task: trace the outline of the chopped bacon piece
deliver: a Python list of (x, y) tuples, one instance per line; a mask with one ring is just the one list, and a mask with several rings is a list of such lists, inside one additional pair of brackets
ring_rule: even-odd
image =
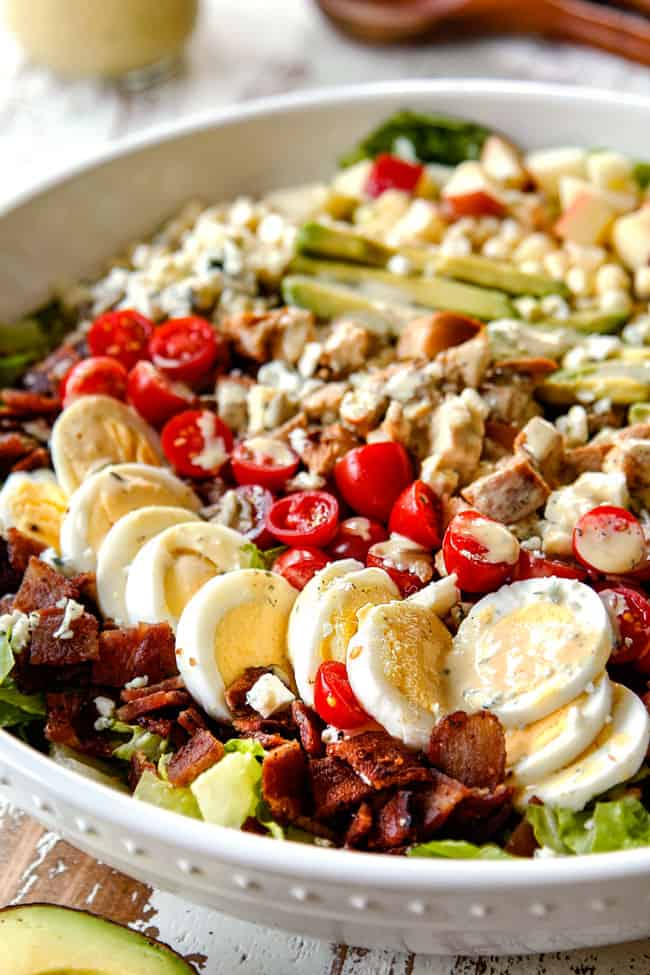
[(532, 827), (526, 819), (522, 818), (511, 834), (504, 848), (506, 852), (514, 856), (529, 858), (533, 857), (536, 849), (539, 847)]
[(120, 697), (123, 702), (127, 703), (138, 700), (160, 691), (179, 690), (185, 690), (185, 684), (183, 678), (178, 675), (153, 684), (146, 684), (140, 687), (136, 687), (132, 688), (126, 687), (120, 692)]
[(0, 413), (5, 416), (9, 415), (18, 418), (30, 418), (52, 415), (58, 413), (61, 408), (61, 403), (58, 397), (27, 390), (7, 388), (0, 391)]
[(22, 471), (26, 472), (46, 468), (50, 466), (50, 456), (49, 451), (43, 446), (35, 448), (12, 466), (11, 472), (17, 472)]
[(373, 791), (372, 786), (363, 781), (350, 767), (346, 762), (333, 756), (309, 760), (309, 774), (315, 807), (315, 818), (320, 819), (327, 819), (336, 813), (348, 809), (366, 799)]
[(483, 711), (469, 715), (462, 711), (457, 711), (440, 720), (433, 730), (428, 751), (429, 760), (434, 767), (469, 787), (495, 789), (505, 778), (506, 755), (505, 736), (499, 719), (489, 712)]
[(271, 810), (273, 817), (281, 822), (291, 822), (304, 812), (306, 797), (306, 780), (307, 760), (299, 742), (292, 741), (272, 750), (265, 756), (262, 768), (262, 793)]
[(247, 717), (255, 714), (254, 710), (249, 706), (246, 699), (248, 693), (260, 677), (264, 674), (270, 672), (270, 668), (262, 667), (252, 667), (246, 669), (242, 675), (229, 686), (225, 692), (225, 701), (234, 717)]
[(511, 815), (513, 788), (500, 784), (493, 790), (472, 788), (468, 794), (457, 806), (450, 821), (450, 826), (456, 835), (472, 842), (480, 844), (488, 841), (506, 822)]
[(433, 772), (433, 786), (414, 793), (413, 800), (414, 819), (417, 825), (417, 838), (422, 841), (429, 839), (443, 827), (456, 808), (469, 795), (469, 790), (459, 782), (439, 772)]
[(319, 757), (323, 755), (325, 750), (322, 740), (322, 733), (326, 725), (316, 712), (301, 701), (293, 700), (291, 707), (291, 713), (298, 730), (300, 741), (305, 752), (312, 757)]
[(294, 737), (293, 731), (286, 723), (273, 719), (267, 719), (257, 716), (242, 718), (234, 718), (233, 726), (238, 735), (243, 738), (256, 740), (267, 750), (279, 747), (286, 744), (288, 738)]
[(10, 471), (15, 464), (39, 446), (38, 442), (32, 437), (24, 433), (17, 431), (9, 431), (0, 433), (0, 470), (4, 476)]
[(180, 713), (177, 719), (178, 725), (191, 736), (200, 730), (208, 728), (202, 716), (196, 708), (192, 706)]
[(93, 699), (94, 693), (87, 690), (48, 693), (46, 697), (47, 719), (45, 729), (45, 738), (54, 743), (59, 743), (84, 753), (102, 757), (110, 757), (112, 753), (112, 744), (107, 736), (94, 731), (94, 723), (98, 715)]
[(22, 574), (14, 569), (11, 563), (8, 544), (4, 537), (0, 537), (0, 592), (5, 596), (11, 593), (11, 602), (13, 602), (13, 595), (19, 587), (21, 582)]
[(370, 805), (366, 802), (362, 802), (358, 809), (353, 816), (344, 838), (344, 845), (349, 848), (358, 848), (363, 846), (373, 825), (373, 814)]
[(39, 559), (32, 556), (29, 560), (23, 579), (14, 601), (14, 608), (26, 613), (55, 606), (61, 599), (70, 598), (78, 601), (80, 594), (80, 587), (76, 580), (66, 578)]
[(224, 746), (208, 730), (199, 730), (172, 758), (167, 767), (169, 781), (176, 786), (187, 786), (197, 778), (200, 774), (220, 761), (224, 753)]
[(46, 547), (44, 544), (25, 534), (14, 528), (9, 528), (6, 534), (7, 540), (7, 555), (12, 569), (22, 577), (27, 569), (29, 561), (32, 556), (38, 558)]
[(134, 792), (141, 778), (145, 771), (157, 774), (155, 765), (150, 761), (144, 753), (139, 751), (134, 753), (131, 759), (128, 779), (130, 791)]
[(331, 743), (327, 749), (328, 755), (336, 756), (349, 764), (359, 776), (377, 790), (394, 786), (403, 786), (417, 782), (427, 782), (431, 780), (431, 772), (423, 765), (415, 754), (407, 749), (401, 742), (382, 731), (368, 731), (350, 738)]
[(412, 816), (410, 808), (412, 793), (401, 789), (387, 801), (378, 813), (374, 830), (369, 842), (371, 848), (385, 850), (403, 846), (408, 843), (411, 838)]
[(63, 608), (51, 607), (40, 611), (38, 624), (32, 633), (29, 648), (29, 665), (34, 666), (47, 665), (56, 667), (77, 664), (97, 659), (99, 653), (98, 632), (98, 622), (95, 617), (84, 611), (82, 615), (69, 622), (66, 632), (59, 636), (55, 635), (62, 627), (65, 612)]
[(191, 696), (185, 690), (162, 690), (123, 705), (118, 709), (117, 714), (118, 719), (127, 723), (131, 723), (140, 716), (164, 709), (185, 707), (191, 703)]
[(153, 624), (142, 623), (132, 628), (108, 630), (101, 633), (99, 640), (99, 659), (93, 664), (92, 683), (116, 687), (122, 687), (135, 678), (147, 676), (152, 684), (176, 675), (178, 671), (176, 662), (174, 634), (167, 623)]

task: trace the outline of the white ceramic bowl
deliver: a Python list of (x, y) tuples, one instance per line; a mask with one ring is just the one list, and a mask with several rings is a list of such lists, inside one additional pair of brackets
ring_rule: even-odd
[[(650, 934), (650, 849), (577, 858), (514, 862), (412, 860), (284, 843), (188, 820), (112, 792), (63, 769), (4, 732), (0, 734), (0, 786), (7, 797), (89, 853), (138, 879), (249, 920), (353, 945), (384, 946), (429, 953), (502, 954), (549, 951), (635, 939)], [(503, 130), (527, 147), (561, 144), (607, 145), (642, 157), (647, 154), (650, 101), (591, 91), (483, 81), (385, 84), (270, 100), (154, 132), (47, 182), (0, 215), (0, 318), (23, 312), (44, 298), (52, 281), (94, 272), (120, 245), (142, 237), (189, 198), (224, 199), (242, 191), (254, 193), (331, 174), (337, 155), (388, 113), (403, 106), (466, 116)]]

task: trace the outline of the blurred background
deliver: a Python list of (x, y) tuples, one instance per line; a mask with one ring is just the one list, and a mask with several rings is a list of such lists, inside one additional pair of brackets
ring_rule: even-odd
[[(578, 0), (524, 1), (520, 4), (477, 1), (482, 17), (457, 20), (452, 40), (441, 28), (424, 31), (438, 13), (468, 7), (460, 0), (323, 0), (351, 29), (367, 37), (376, 23), (389, 23), (383, 39), (395, 37), (395, 17), (407, 27), (400, 33), (412, 36), (412, 43), (365, 45), (334, 28), (314, 0), (111, 0), (3, 0), (0, 29), (0, 202), (42, 177), (119, 139), (166, 121), (251, 98), (325, 85), (413, 77), (485, 76), (583, 84), (636, 93), (650, 93), (650, 70), (641, 64), (588, 48), (527, 37), (477, 36), (486, 26), (493, 30), (501, 6), (502, 24), (518, 16), (526, 27), (531, 14), (553, 14), (555, 34), (576, 8), (581, 13), (578, 34), (589, 26), (585, 21), (611, 15), (636, 18), (626, 23), (621, 44), (650, 60), (650, 22), (643, 19), (643, 9), (650, 10), (650, 0), (620, 0), (636, 13), (617, 14), (617, 8)], [(118, 85), (96, 77), (101, 73), (128, 75)], [(155, 67), (140, 70), (143, 59)], [(176, 56), (185, 51), (180, 67)]]

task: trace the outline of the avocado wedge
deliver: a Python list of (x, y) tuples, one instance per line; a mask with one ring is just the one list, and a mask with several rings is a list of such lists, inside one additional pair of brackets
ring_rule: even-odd
[(640, 423), (646, 423), (650, 421), (650, 402), (640, 402), (630, 406), (627, 417), (628, 424), (632, 425)]
[(426, 312), (426, 309), (374, 300), (354, 289), (303, 275), (292, 275), (284, 278), (282, 285), (283, 298), (286, 303), (311, 310), (318, 319), (330, 319), (350, 315), (363, 321), (375, 331), (381, 334), (399, 335), (407, 321)]
[(556, 328), (570, 328), (584, 334), (611, 334), (617, 332), (626, 322), (629, 317), (627, 314), (614, 313), (610, 314), (591, 310), (587, 311), (575, 311), (565, 318), (549, 318), (533, 323), (535, 327), (542, 327), (547, 329)]
[(385, 270), (365, 267), (343, 262), (317, 260), (300, 256), (294, 259), (290, 266), (290, 272), (352, 284), (363, 290), (367, 296), (389, 300), (404, 296), (409, 303), (429, 309), (451, 311), (484, 320), (518, 317), (507, 295), (502, 293), (435, 276), (427, 277), (405, 277)]
[(583, 367), (575, 370), (559, 370), (551, 374), (538, 388), (537, 392), (541, 399), (555, 405), (568, 405), (588, 399), (608, 398), (613, 404), (628, 405), (650, 399), (650, 365), (614, 360), (609, 360), (601, 364)]
[(525, 273), (517, 268), (514, 264), (493, 260), (482, 255), (454, 256), (439, 254), (433, 259), (433, 269), (442, 275), (486, 288), (496, 289), (512, 295), (528, 295), (539, 297), (555, 294), (565, 295), (569, 292), (565, 284), (546, 275)]
[(47, 904), (36, 904), (27, 906), (10, 907), (0, 911), (0, 971), (9, 975), (128, 975), (196, 975), (196, 970), (170, 948), (138, 932), (85, 912)]
[(313, 221), (303, 225), (299, 231), (296, 240), (296, 253), (328, 259), (334, 259), (367, 265), (382, 267), (398, 253), (394, 248), (372, 240), (346, 227), (326, 224)]

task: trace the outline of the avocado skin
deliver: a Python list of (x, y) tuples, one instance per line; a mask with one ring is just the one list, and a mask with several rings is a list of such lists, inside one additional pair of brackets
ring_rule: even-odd
[(0, 972), (10, 975), (127, 975), (197, 975), (196, 970), (170, 948), (133, 930), (85, 912), (48, 904), (35, 904), (27, 906), (9, 907), (0, 911)]
[(433, 262), (433, 266), (439, 274), (487, 288), (491, 288), (514, 295), (528, 295), (539, 297), (556, 294), (564, 296), (568, 294), (568, 289), (563, 283), (545, 275), (527, 273), (520, 270), (514, 264), (498, 261), (479, 255), (470, 255), (462, 257), (447, 255), (438, 255)]

